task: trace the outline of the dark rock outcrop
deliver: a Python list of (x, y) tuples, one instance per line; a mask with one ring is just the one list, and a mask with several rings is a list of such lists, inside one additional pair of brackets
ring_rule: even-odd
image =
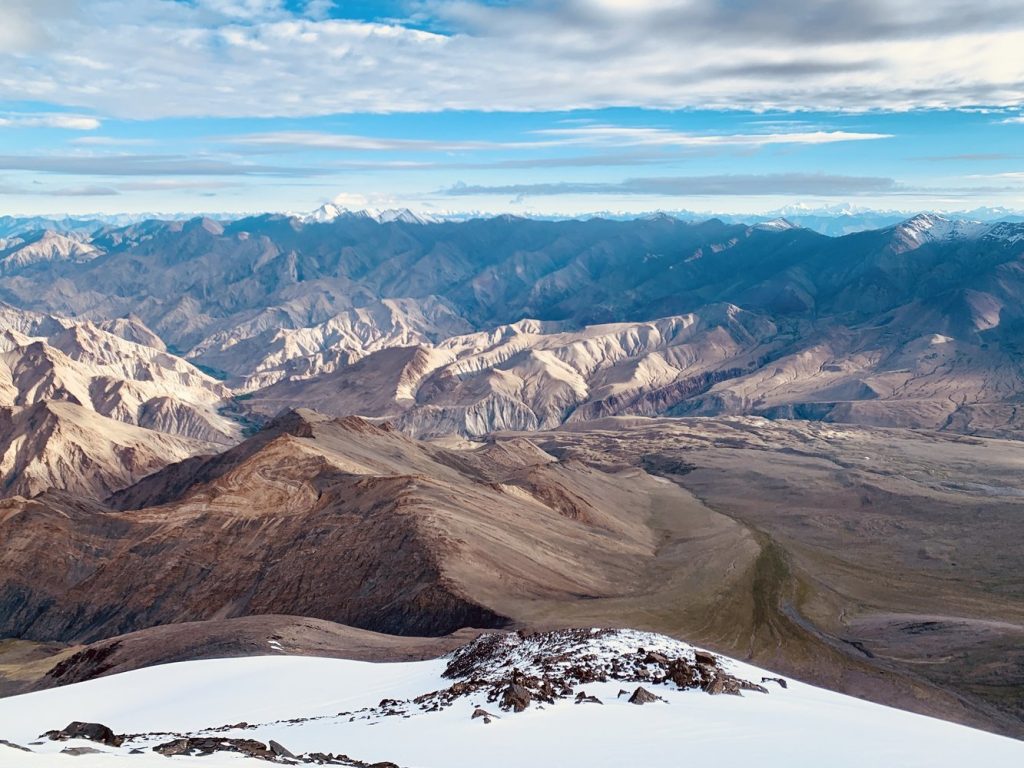
[(628, 700), (629, 704), (641, 705), (658, 702), (665, 702), (663, 698), (656, 695), (641, 686), (638, 686)]
[(107, 726), (97, 723), (74, 721), (60, 730), (49, 731), (46, 735), (52, 740), (66, 741), (72, 739), (84, 739), (115, 747), (120, 746), (124, 740), (124, 736), (117, 735)]
[(528, 707), (532, 700), (532, 695), (529, 689), (521, 685), (513, 683), (508, 685), (505, 689), (502, 695), (499, 706), (505, 710), (512, 710), (516, 712), (524, 711)]

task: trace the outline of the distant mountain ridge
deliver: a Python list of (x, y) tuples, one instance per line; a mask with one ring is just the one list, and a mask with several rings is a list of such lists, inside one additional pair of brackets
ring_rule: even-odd
[[(782, 219), (829, 236), (839, 236), (893, 225), (915, 216), (918, 212), (903, 210), (878, 210), (848, 205), (822, 206), (795, 204), (762, 213), (738, 213), (680, 210), (653, 212), (647, 216), (662, 215), (693, 223), (716, 219), (730, 223), (756, 225)], [(265, 214), (230, 212), (177, 212), (173, 213), (102, 214), (76, 216), (0, 216), (0, 240), (29, 233), (51, 232), (67, 235), (91, 235), (102, 229), (125, 227), (149, 221), (185, 221), (196, 218), (209, 218), (223, 223)], [(407, 223), (438, 223), (446, 221), (459, 222), (474, 219), (499, 218), (505, 215), (475, 211), (449, 211), (437, 212), (415, 211), (408, 208), (352, 208), (329, 201), (312, 211), (284, 213), (305, 222), (329, 222), (341, 217), (374, 219), (381, 223), (400, 221)], [(991, 222), (1001, 221), (1018, 223), (1024, 221), (1024, 211), (1000, 207), (981, 207), (969, 210), (944, 212), (937, 215), (953, 220)], [(597, 210), (576, 215), (524, 213), (519, 217), (545, 221), (583, 220), (594, 218), (622, 221), (644, 218), (643, 213)]]
[[(692, 224), (664, 214), (631, 220), (544, 221), (512, 217), (428, 222), (400, 211), (374, 215), (334, 207), (313, 218), (267, 215), (225, 222), (208, 219), (143, 222), (72, 239), (86, 255), (62, 252), (2, 262), (0, 297), (11, 305), (50, 314), (106, 322), (132, 314), (174, 351), (223, 380), (221, 399), (236, 397), (234, 415), (260, 421), (287, 407), (313, 405), (329, 413), (391, 418), (413, 435), (479, 434), (502, 429), (539, 429), (607, 415), (750, 414), (927, 428), (1012, 436), (1023, 426), (1015, 405), (1024, 395), (1020, 339), (1024, 323), (1024, 223), (968, 222), (925, 213), (886, 227), (832, 239), (780, 218), (753, 225), (712, 220)], [(689, 327), (669, 342), (651, 328)]]

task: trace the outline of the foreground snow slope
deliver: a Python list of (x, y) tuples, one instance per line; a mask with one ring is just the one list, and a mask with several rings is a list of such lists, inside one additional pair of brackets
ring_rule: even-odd
[[(223, 752), (202, 758), (157, 756), (149, 748), (182, 735), (204, 735), (201, 731), (243, 721), (256, 727), (219, 731), (214, 735), (279, 742), (294, 753), (340, 752), (366, 762), (387, 761), (416, 768), (501, 768), (505, 766), (670, 766), (697, 764), (780, 766), (958, 766), (979, 762), (992, 766), (1024, 765), (1024, 743), (862, 701), (792, 681), (784, 688), (774, 681), (763, 682), (770, 692), (744, 691), (742, 696), (710, 696), (698, 689), (680, 690), (671, 684), (645, 686), (666, 701), (636, 706), (618, 693), (637, 685), (616, 680), (576, 685), (575, 691), (598, 697), (604, 704), (575, 704), (572, 697), (541, 705), (536, 700), (523, 712), (504, 712), (481, 691), (458, 697), (438, 711), (423, 712), (419, 706), (380, 705), (382, 698), (403, 701), (451, 686), (454, 680), (441, 678), (449, 660), (386, 664), (317, 658), (267, 656), (169, 664), (0, 701), (0, 738), (32, 747), (34, 754), (0, 747), (0, 765), (16, 767), (79, 766), (93, 768), (175, 765), (264, 766), (268, 763)], [(625, 631), (573, 652), (584, 659), (624, 658), (642, 648), (672, 657), (695, 659), (692, 647), (655, 635)], [(38, 741), (41, 734), (74, 720), (99, 721), (118, 733), (141, 734), (117, 748), (81, 741)], [(721, 657), (717, 664), (724, 671), (758, 684), (768, 672)], [(522, 654), (502, 657), (496, 664), (507, 671), (507, 662), (526, 671), (538, 656), (526, 645)], [(69, 746), (91, 746), (110, 754), (89, 754), (73, 758), (56, 753)], [(477, 705), (498, 716), (488, 724), (470, 717)], [(127, 754), (132, 747), (144, 750), (144, 754)]]

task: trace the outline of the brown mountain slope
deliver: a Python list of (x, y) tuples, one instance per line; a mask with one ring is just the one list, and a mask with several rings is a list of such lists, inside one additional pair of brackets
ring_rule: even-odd
[(102, 505), (55, 493), (0, 504), (0, 633), (28, 640), (89, 641), (163, 624), (285, 612), (411, 635), (440, 635), (462, 626), (632, 626), (674, 634), (852, 694), (1009, 733), (1021, 733), (1019, 648), (1024, 609), (1020, 584), (1020, 444), (919, 433), (743, 418), (669, 420), (609, 419), (587, 428), (499, 438), (482, 446), (451, 451), (354, 418), (336, 420), (297, 411), (222, 455), (187, 460), (154, 474)]
[(0, 642), (0, 696), (54, 687), (159, 664), (198, 659), (278, 654), (320, 656), (368, 661), (411, 661), (438, 657), (475, 638), (480, 631), (468, 629), (441, 637), (421, 638), (380, 634), (307, 617), (264, 615), (157, 626), (85, 645), (67, 645), (10, 640)]
[(1020, 442), (977, 439), (941, 433), (732, 417), (708, 419), (616, 418), (533, 436), (541, 447), (564, 460), (574, 459), (605, 469), (629, 463), (666, 478), (700, 498), (709, 507), (755, 532), (761, 545), (748, 605), (727, 594), (719, 608), (734, 634), (694, 626), (684, 613), (659, 616), (660, 627), (739, 655), (747, 653), (765, 665), (876, 701), (882, 687), (891, 687), (883, 701), (989, 727), (1022, 737), (1024, 730), (1024, 583), (1019, 576), (1024, 559), (1024, 488), (1019, 469), (1024, 463), (1024, 446)]
[[(0, 509), (0, 531), (9, 544), (0, 555), (0, 632), (28, 639), (97, 639), (157, 624), (285, 611), (400, 634), (442, 634), (464, 626), (498, 626), (535, 599), (562, 600), (623, 595), (642, 587), (642, 565), (657, 551), (657, 537), (647, 524), (646, 476), (619, 478), (578, 464), (554, 462), (525, 442), (501, 451), (499, 463), (485, 447), (479, 454), (454, 453), (424, 445), (357, 419), (325, 421), (307, 412), (290, 415), (256, 438), (220, 456), (185, 464), (200, 482), (184, 483), (180, 466), (160, 472), (113, 500), (122, 511), (82, 503), (62, 493), (6, 501)], [(130, 510), (145, 495), (164, 503)], [(737, 527), (734, 534), (742, 553), (746, 535)]]

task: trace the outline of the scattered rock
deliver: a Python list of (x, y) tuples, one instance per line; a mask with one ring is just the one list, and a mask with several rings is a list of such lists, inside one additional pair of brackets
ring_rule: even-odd
[(576, 695), (575, 702), (576, 704), (589, 703), (603, 704), (603, 702), (595, 696), (589, 695), (582, 691)]
[(666, 679), (671, 681), (677, 685), (677, 687), (684, 690), (697, 687), (701, 687), (701, 683), (705, 674), (703, 670), (693, 666), (683, 659), (678, 659), (669, 663), (666, 668)]
[(695, 662), (698, 664), (702, 664), (713, 667), (717, 667), (718, 663), (718, 659), (714, 655), (700, 651), (695, 651)]
[(268, 744), (270, 750), (277, 756), (287, 758), (296, 759), (296, 756), (279, 743), (271, 739)]
[(68, 747), (61, 750), (61, 754), (64, 754), (74, 756), (78, 756), (90, 754), (103, 754), (103, 751), (92, 747), (84, 746), (82, 747)]
[(153, 751), (168, 757), (180, 755), (195, 755), (204, 756), (214, 754), (218, 752), (235, 752), (250, 757), (272, 760), (277, 755), (261, 742), (249, 739), (213, 738), (207, 737), (184, 737), (153, 747)]
[[(599, 629), (571, 629), (534, 633), (521, 630), (514, 633), (482, 635), (451, 654), (443, 676), (452, 681), (449, 688), (426, 693), (400, 705), (405, 709), (388, 709), (397, 703), (386, 699), (374, 712), (375, 717), (397, 713), (407, 717), (412, 705), (427, 713), (451, 707), (457, 700), (481, 695), (504, 711), (521, 712), (532, 704), (537, 707), (571, 697), (579, 703), (601, 703), (598, 699), (575, 691), (583, 686), (611, 681), (651, 687), (673, 683), (680, 690), (701, 690), (713, 695), (734, 694), (749, 690), (768, 693), (764, 687), (725, 672), (718, 657), (668, 639), (630, 630)], [(629, 690), (620, 688), (619, 697), (630, 696)], [(650, 644), (630, 641), (651, 640)]]
[(90, 723), (75, 721), (59, 731), (50, 731), (45, 734), (52, 740), (84, 739), (104, 744), (108, 746), (120, 747), (125, 737), (116, 735), (109, 727), (98, 723)]
[(650, 664), (657, 664), (661, 666), (666, 666), (670, 663), (668, 657), (660, 653), (652, 651), (647, 653), (643, 663)]
[(762, 683), (769, 682), (773, 682), (777, 683), (780, 687), (784, 689), (788, 688), (788, 684), (786, 680), (782, 678), (774, 677), (762, 677)]
[(660, 701), (664, 702), (664, 699), (652, 693), (643, 687), (639, 685), (628, 700), (632, 704), (641, 705)]
[(532, 695), (529, 689), (521, 685), (513, 683), (506, 688), (502, 696), (501, 701), (499, 706), (503, 709), (518, 712), (525, 710), (529, 705), (532, 699)]
[(617, 698), (621, 698), (624, 695), (628, 696), (629, 695), (629, 691), (624, 689), (620, 689), (617, 695)]
[(715, 695), (725, 694), (732, 695), (742, 695), (741, 690), (747, 690), (768, 693), (768, 690), (762, 686), (746, 681), (724, 673), (720, 673), (707, 681), (702, 687), (708, 694)]
[(477, 707), (472, 714), (471, 719), (483, 718), (485, 724), (490, 723), (492, 719), (501, 719), (496, 716), (481, 708)]
[(26, 747), (1, 739), (0, 740), (0, 746), (4, 746), (26, 752), (32, 752), (32, 750)]

